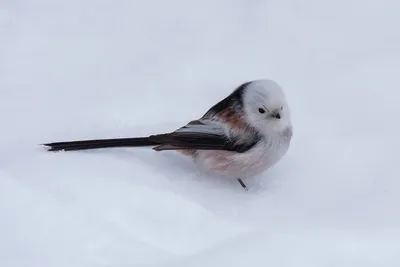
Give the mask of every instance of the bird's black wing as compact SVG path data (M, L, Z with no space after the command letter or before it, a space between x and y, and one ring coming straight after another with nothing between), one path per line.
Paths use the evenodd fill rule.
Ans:
M233 151L241 153L245 152L250 149L259 141L259 137L255 134L251 132L232 133L225 129L224 125L219 122L208 120L196 120L177 130L171 133L150 136L149 141L160 144L155 150L183 150L187 149L202 150L222 150Z

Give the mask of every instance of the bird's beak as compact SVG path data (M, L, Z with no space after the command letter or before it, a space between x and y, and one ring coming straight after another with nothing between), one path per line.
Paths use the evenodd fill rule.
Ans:
M274 118L279 119L281 118L281 116L279 112L274 112L272 115Z

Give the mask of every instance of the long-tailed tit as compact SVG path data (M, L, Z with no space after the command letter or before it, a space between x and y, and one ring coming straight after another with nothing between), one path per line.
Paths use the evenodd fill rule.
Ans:
M293 132L290 115L290 110L284 92L278 84L270 80L254 80L240 85L228 96L209 109L201 118L191 121L186 125L170 133L157 134L146 137L123 138L58 142L44 144L51 151L64 151L118 147L133 147L152 146L155 151L174 150L191 157L199 168L206 172L212 172L230 178L236 178L245 189L246 187L242 179L250 178L263 172L274 165L285 155L289 148Z

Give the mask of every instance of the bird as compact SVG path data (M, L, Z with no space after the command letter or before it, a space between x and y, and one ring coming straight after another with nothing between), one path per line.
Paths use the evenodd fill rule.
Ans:
M143 137L82 140L75 141L55 142L42 144L49 151L70 151L124 147L151 147L155 151L175 151L185 156L191 157L195 165L202 171L206 173L213 173L223 177L236 179L244 189L249 190L244 181L261 174L277 164L288 152L293 134L293 128L291 120L291 111L282 87L272 80L268 79L260 79L242 82L227 96L208 109L202 116L189 122L185 125L170 132L155 134Z

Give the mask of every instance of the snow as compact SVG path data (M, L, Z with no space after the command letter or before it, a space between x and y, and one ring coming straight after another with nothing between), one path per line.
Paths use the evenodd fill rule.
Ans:
M308 0L234 1L223 0L185 1L134 1L78 0L62 1L40 0L33 1L5 0L0 3L0 120L2 124L0 150L0 267L37 266L308 266L400 266L400 185L398 168L400 143L399 105L400 33L398 29L400 4L397 0L367 1L355 0L321 1ZM188 159L172 152L159 153L146 149L113 149L49 154L38 145L45 142L77 139L138 136L172 130L198 117L242 82L259 78L274 79L285 89L293 113L294 135L290 151L277 166L248 183L250 189L247 193L236 183L211 178L199 173Z

